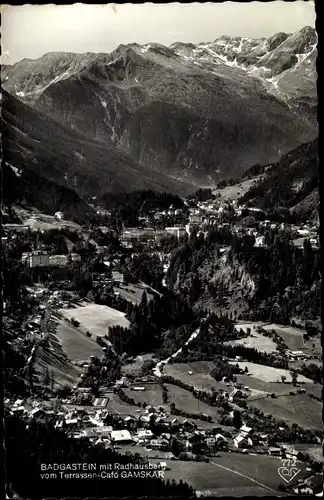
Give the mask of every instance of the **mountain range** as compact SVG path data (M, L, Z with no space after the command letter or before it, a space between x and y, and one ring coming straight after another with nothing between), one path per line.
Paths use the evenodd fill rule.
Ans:
M49 53L36 60L24 59L11 66L2 66L3 101L2 106L4 156L7 162L17 168L27 168L61 185L74 190L81 196L144 188L167 190L184 194L203 185L213 185L221 179L240 177L251 165L274 163L290 150L317 137L316 108L317 104L316 77L317 36L314 28L306 27L294 34L279 33L269 38L252 39L222 36L213 42L194 44L180 42L167 47L154 43L121 45L109 54L95 54Z

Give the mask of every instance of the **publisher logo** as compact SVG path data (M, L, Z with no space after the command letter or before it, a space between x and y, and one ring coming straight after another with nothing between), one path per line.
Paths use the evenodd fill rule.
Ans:
M301 470L296 467L296 460L292 459L282 459L282 466L278 468L278 473L281 478L286 482L289 483L297 476L300 471Z

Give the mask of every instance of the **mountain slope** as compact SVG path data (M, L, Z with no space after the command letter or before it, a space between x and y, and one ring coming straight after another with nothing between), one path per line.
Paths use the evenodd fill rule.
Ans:
M211 184L219 179L239 176L247 168L256 163L266 163L278 161L282 154L316 136L317 126L314 114L316 103L315 57L316 31L308 27L292 35L280 33L268 39L251 40L238 37L222 37L211 43L191 44L177 43L168 48L154 43L141 46L137 44L122 45L110 54L48 54L35 61L22 61L4 70L4 87L52 118L91 138L115 145L151 170L166 171L173 176L186 178L201 185Z
M269 158L276 159L279 151L290 149L294 141L293 137L287 138L285 132L289 126L289 114L283 106L281 110L269 109L270 101L265 103L259 101L258 106L254 108L242 102L232 100L225 104L221 104L218 117L210 119L203 118L196 113L180 106L163 102L155 102L138 110L130 119L119 143L135 160L163 171L169 171L180 177L194 179L204 175L203 181L207 184L212 184L217 178L234 176L257 162L267 163ZM300 124L295 130L297 138L299 133L303 134L303 128ZM236 123L236 117L241 112L240 123Z
M318 217L319 202L318 183L318 140L313 141L302 145L282 157L278 163L267 166L265 173L257 183L247 191L240 200L241 203L250 204L267 210L282 207L288 208L294 213L304 219ZM249 172L245 172L244 178L249 178ZM253 168L253 175L257 174L257 168Z
M59 211L63 211L66 218L83 224L86 217L93 215L93 209L84 201L80 197L75 191L69 188L58 184L44 177L39 173L27 169L19 170L6 162L1 162L2 178L3 200L4 204L10 207L15 204L20 204L24 202L31 206L37 208L41 213L52 215Z
M72 189L80 195L95 195L109 192L129 191L143 188L181 192L188 192L192 187L155 172L151 172L114 147L101 142L89 139L79 133L64 127L47 116L43 115L38 111L25 105L3 91L2 110L2 126L3 160L20 171L26 169L39 175L46 179L64 187Z

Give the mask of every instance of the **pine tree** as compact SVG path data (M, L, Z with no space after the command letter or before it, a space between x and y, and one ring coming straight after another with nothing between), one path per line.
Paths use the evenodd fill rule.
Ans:
M236 429L240 429L242 425L242 421L240 413L238 410L234 410L233 417L233 425Z
M48 367L46 367L44 374L43 382L46 387L48 387L50 384L50 376Z
M50 377L50 387L52 392L54 389L55 380L54 376L54 372L55 371L51 370Z

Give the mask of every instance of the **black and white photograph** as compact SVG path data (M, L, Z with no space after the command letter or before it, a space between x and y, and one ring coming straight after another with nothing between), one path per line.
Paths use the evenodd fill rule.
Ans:
M36 500L69 498L159 498L323 496L323 441L320 206L318 171L318 41L317 0L273 1L264 2L144 3L1 5L1 205L3 428L3 447L6 500Z

